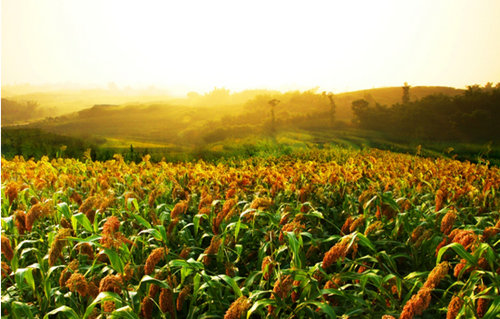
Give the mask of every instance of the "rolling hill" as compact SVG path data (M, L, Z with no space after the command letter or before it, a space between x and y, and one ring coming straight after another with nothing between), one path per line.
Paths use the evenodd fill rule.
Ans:
M228 137L243 137L268 128L270 120L268 100L276 98L282 102L276 106L277 125L288 128L309 128L329 126L325 120L329 107L329 101L319 92L312 90L302 92L296 91L283 93L263 90L230 94L227 90L218 89L204 96L192 94L186 98L154 103L145 102L130 104L99 104L71 113L32 122L27 127L41 129L48 132L77 137L94 136L100 138L109 138L114 140L113 146L123 139L125 147L131 141L161 145L195 145L222 140ZM335 94L336 112L335 118L340 125L349 125L352 118L351 102L358 99L365 99L372 104L376 103L390 105L401 101L401 87L388 87ZM416 99L427 95L440 93L450 95L459 94L462 90L446 87L412 87L410 91L411 99ZM2 106L2 119L8 118L11 109L6 109ZM2 99L2 105L10 101ZM2 120L2 125L10 124ZM218 98L222 104L217 105Z

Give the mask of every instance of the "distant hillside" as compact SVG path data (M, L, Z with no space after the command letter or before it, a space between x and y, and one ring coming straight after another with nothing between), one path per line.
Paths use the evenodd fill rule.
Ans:
M496 125L498 118L498 88L471 87L467 91L443 87L417 87L410 90L411 102L401 105L402 88L375 89L344 93L334 95L336 110L335 117L331 116L331 102L327 94L313 90L288 92L262 91L245 102L237 104L215 105L221 96L226 96L225 103L234 103L239 99L244 100L241 95L227 98L227 91L221 90L209 96L192 95L187 99L173 100L169 103L116 104L101 104L62 116L52 117L22 125L12 125L2 128L2 155L9 157L20 154L26 157L38 158L47 153L52 157L63 156L82 158L88 147L92 149L92 157L102 160L109 159L116 153L120 153L128 160L139 161L144 154L150 153L157 161L164 157L171 160L210 159L226 156L248 156L262 152L286 152L288 148L317 146L323 147L332 143L355 147L372 147L412 153L421 145L423 154L452 156L473 161L489 161L498 166L500 155ZM360 99L368 100L356 106L356 121L352 121L351 102ZM13 115L22 104L9 104L9 108L2 108L2 112L11 111ZM206 106L199 106L202 100L213 103ZM272 122L272 108L276 117ZM195 103L180 103L199 100Z
M41 108L48 108L52 111L48 116L59 116L65 114L70 113L84 109L96 104L115 104L138 103L152 103L160 101L168 101L173 98L160 92L156 94L147 92L137 91L126 92L125 91L94 89L76 90L64 90L46 91L22 93L17 91L5 90L2 87L2 97L21 103L25 103L29 101L35 101Z
M169 95L167 91L153 88L143 89L134 89L130 88L122 89L111 87L107 89L91 88L59 87L28 86L2 86L2 98L21 104L35 103L44 111L42 117L49 116L54 117L75 112L100 104L113 104L117 105L134 104L163 104L206 107L213 107L234 105L242 105L260 96L277 96L297 93L298 91L282 93L278 91L258 89L233 92L223 88L215 88L210 92L203 94L191 92L184 97L176 97ZM343 93L334 92L336 96L337 110L337 119L349 121L352 117L351 106L352 101L362 98L374 103L390 105L401 100L401 87L389 87L363 90ZM462 91L448 87L428 86L430 87L412 87L410 91L411 98L420 98L430 94L441 93L454 96ZM1 114L9 119L10 109ZM322 93L311 89L310 92ZM11 122L1 123L6 125Z
M47 119L30 124L29 127L42 129L54 133L79 137L91 135L96 137L113 139L114 146L118 140L146 143L150 142L166 145L197 145L219 141L229 137L243 137L271 129L271 115L269 101L274 98L280 101L275 108L275 127L279 129L316 129L331 128L330 113L330 101L327 96L314 90L304 91L295 91L283 93L275 91L248 91L232 94L223 89L216 89L209 94L203 95L191 94L185 99L178 99L163 103L109 104L100 104L66 115ZM334 98L336 106L335 119L338 125L345 126L350 124L352 117L351 102L358 99L364 99L372 103L390 105L401 101L402 91L401 87L391 87L336 94ZM429 94L440 93L452 95L460 94L461 90L445 87L415 87L410 90L411 99L416 99Z
M54 133L79 137L85 136L90 134L102 138L109 138L149 142L181 144L193 142L193 137L185 136L186 132L195 129L201 130L201 126L209 121L220 120L221 115L229 115L238 113L241 109L240 107L230 107L210 108L179 106L164 104L155 104L153 105L97 105L71 114L32 123L27 127L38 128Z
M1 122L2 126L15 124L18 123L24 123L28 121L38 120L47 116L50 116L53 112L52 108L42 107L35 101L29 100L24 102L20 102L2 98L1 101L1 115L2 117Z
M239 92L232 92L223 88L214 88L212 91L202 94L195 92L190 92L184 97L170 95L168 91L152 87L145 89L138 89L128 88L120 89L112 86L107 89L97 88L90 88L40 86L18 85L20 86L2 86L2 97L20 103L24 103L34 101L42 108L50 108L51 112L50 116L58 116L74 112L100 104L113 104L117 105L134 104L166 104L192 106L202 106L241 105L258 95L265 94L279 94L279 91L265 90L246 90Z

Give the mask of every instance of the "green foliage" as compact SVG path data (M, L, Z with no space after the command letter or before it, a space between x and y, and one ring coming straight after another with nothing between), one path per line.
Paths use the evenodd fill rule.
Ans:
M497 128L498 124L498 115L500 111L500 85L495 87L482 88L478 86L471 86L460 95L453 96L443 95L431 95L401 104L395 104L390 107L380 105L368 106L368 102L363 100L353 102L352 108L360 127L385 133L387 137L397 140L416 141L422 140L475 142L500 141L500 134Z
M429 279L435 267L446 261L450 266L432 291L432 301L422 315L444 317L452 296L461 296L465 301L460 310L467 317L477 316L477 304L484 304L485 318L494 318L498 312L499 232L495 232L499 217L498 168L443 159L439 160L372 150L351 150L333 148L240 159L228 159L211 164L200 161L193 163L151 163L146 156L140 163L127 163L119 158L107 162L64 160L31 162L19 159L2 162L5 178L2 182L2 234L13 246L13 259L7 260L8 252L3 250L2 260L11 270L2 272L2 310L9 312L7 318L89 318L99 314L113 318L139 318L146 300L151 300L152 318L221 318L236 300L240 300L243 317L352 318L380 317L385 314L397 315ZM31 231L20 232L16 212L29 211L34 205L35 197L49 210L36 220ZM80 275L88 284L105 287L105 277L119 284L106 291L82 294L64 279L64 273ZM454 231L465 231L473 241L473 246L458 240L440 243L449 236L441 232L442 217L452 211L456 212ZM98 200L91 224L88 204L80 204L73 198L74 191L86 199ZM171 300L183 306L164 313L160 310ZM448 195L436 209L437 189L445 190ZM339 254L328 268L323 261L330 254ZM12 182L23 183L17 194L12 195ZM71 234L63 239L58 237L65 226ZM105 304L114 306L110 313L105 313ZM40 187L39 180L54 181ZM157 249L168 254L152 256ZM27 171L38 178L25 178ZM84 253L81 247L92 250L92 254ZM55 259L51 257L54 251L61 253ZM154 263L147 275L145 267ZM263 267L264 259L271 262Z
M98 148L94 144L79 138L70 137L47 132L40 129L22 128L9 128L2 127L1 132L1 141L2 155L9 158L19 155L27 159L32 158L39 159L43 156L47 156L50 158L62 157L69 158L82 158L85 151L90 148L94 149Z

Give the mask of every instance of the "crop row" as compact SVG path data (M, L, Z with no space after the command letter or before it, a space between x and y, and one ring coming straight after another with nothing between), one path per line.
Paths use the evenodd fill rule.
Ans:
M374 150L364 151L333 150L308 152L275 158L238 160L221 163L151 163L147 155L140 164L127 163L119 156L107 162L81 161L66 159L32 161L16 158L11 161L2 160L2 317L10 318L95 318L102 315L120 318L228 318L253 317L316 318L344 316L354 318L433 316L495 318L500 311L500 220L498 188L500 184L499 168L444 159L433 159Z

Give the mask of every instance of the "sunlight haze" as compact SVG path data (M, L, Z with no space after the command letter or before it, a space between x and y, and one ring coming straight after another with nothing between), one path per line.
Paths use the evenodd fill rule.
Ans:
M206 92L216 87L224 87L234 91L255 88L265 88L282 90L319 88L336 92L386 86L400 86L404 81L414 85L441 85L460 87L476 83L496 82L500 73L500 1L418 1L413 2L391 1L313 1L309 2L265 1L238 2L234 1L77 1L3 0L2 5L2 85L19 84L55 84L68 83L105 86L114 81L121 89L127 86L139 87L158 86L177 94L184 94L190 91Z

